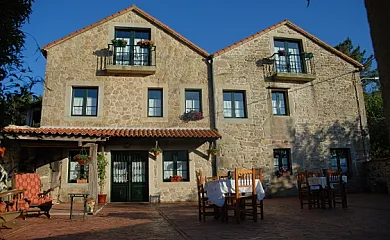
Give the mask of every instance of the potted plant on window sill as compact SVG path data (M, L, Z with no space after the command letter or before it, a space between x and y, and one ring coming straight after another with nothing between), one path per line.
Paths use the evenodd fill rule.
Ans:
M106 201L107 194L104 194L104 190L106 175L106 167L108 164L108 162L105 157L103 152L97 154L97 167L99 180L100 192L98 195L98 203L100 203L104 204Z
M127 43L127 41L122 39L112 39L111 41L114 46L117 47L126 47Z
M184 177L177 175L172 176L174 177L170 177L170 181L173 182L181 182L183 178Z
M181 120L185 121L183 122L195 121L202 120L204 118L202 112L197 111L193 110L190 111L185 113L181 116Z
M77 183L87 183L87 175L85 174L81 174L80 178L78 180L77 178Z
M152 148L150 151L154 153L155 156L158 156L162 151L162 149L161 148L157 146L157 147Z
M291 174L290 170L281 168L278 169L280 170L275 171L275 176L278 178L284 176L290 176Z

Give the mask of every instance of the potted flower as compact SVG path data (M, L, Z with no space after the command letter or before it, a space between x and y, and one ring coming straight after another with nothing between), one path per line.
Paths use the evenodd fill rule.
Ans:
M279 50L278 53L279 56L286 56L287 54L288 53L284 50Z
M172 176L174 177L170 177L170 181L173 182L180 182L183 178L184 177L177 175Z
M211 148L207 150L208 152L208 154L215 156L216 156L217 152L217 150L214 146L213 148Z
M86 200L87 208L87 212L89 213L93 213L94 208L95 204L95 199L91 198L89 198Z
M275 172L275 176L278 178L282 176L290 176L291 174L290 170L280 167L278 171L277 169Z
M181 120L186 121L184 122L192 121L196 121L200 120L204 118L202 112L197 111L193 110L190 111L185 113L181 116Z
M149 150L154 153L155 156L158 156L162 151L163 150L159 147L155 147Z
M104 190L106 175L106 166L108 165L108 161L106 159L104 155L104 153L98 153L97 158L97 164L98 176L99 180L100 192L98 195L98 203L103 203L103 205L106 201L107 194L104 194Z
M138 45L141 47L145 48L147 47L152 48L154 46L154 42L151 40L140 40L142 41L138 41L137 44Z
M111 41L114 46L117 47L125 47L127 45L127 41L123 39L112 39Z
M79 153L81 154L77 154L76 157L75 155L73 159L79 162L77 163L80 165L85 165L90 163L91 159L89 155L84 153Z
M87 174L81 174L79 179L77 179L77 183L87 183Z

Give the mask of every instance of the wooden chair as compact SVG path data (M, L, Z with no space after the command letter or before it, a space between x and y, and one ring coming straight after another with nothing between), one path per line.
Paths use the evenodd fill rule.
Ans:
M315 206L316 190L311 190L308 180L308 172L306 171L304 172L298 172L297 175L297 181L299 196L300 201L301 209L303 209L303 205L307 204L309 208L309 210L311 210L313 203ZM305 201L306 199L306 203Z
M216 218L218 218L220 208L217 206L209 202L205 192L204 187L202 181L202 175L201 171L197 171L196 174L197 185L198 197L198 205L199 217L199 221L201 221L203 216L203 222L205 222L206 215L207 216L213 216ZM209 211L211 209L214 211Z
M328 169L326 170L327 174L327 186L324 192L326 193L328 203L330 208L332 207L332 203L333 203L333 207L336 207L336 204L341 204L343 208L347 208L347 200L346 193L345 184L342 179L342 172L337 170L332 170Z
M25 204L28 210L28 205L22 197L24 191L22 190L8 190L10 191L1 192L0 195L0 224L2 227L6 227L11 228L9 227L13 226L12 221L19 217L25 219L24 208L22 208Z
M225 173L218 172L217 175L218 180L228 180L228 175L229 174Z
M313 195L313 199L314 205L317 205L317 207L324 207L323 186L322 188L322 185L311 185L310 188L311 192ZM322 173L319 171L312 171L307 173L308 174L308 178L313 177L322 177Z
M229 214L228 216L229 210L234 210L235 216L238 224L240 223L240 219L248 215L253 217L254 222L257 222L257 214L256 197L257 199L255 184L256 184L255 179L255 169L249 170L244 169L240 170L236 168L234 173L235 189L235 194L230 196L225 196L224 214L224 218L228 223ZM245 195L239 192L241 187L250 187L252 191L249 195ZM251 208L245 209L245 201L250 199L251 204Z

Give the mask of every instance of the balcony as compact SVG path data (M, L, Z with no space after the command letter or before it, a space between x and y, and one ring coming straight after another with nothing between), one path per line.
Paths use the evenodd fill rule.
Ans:
M106 73L123 74L151 75L155 73L156 69L156 46L144 46L136 45L116 46L112 44L108 44L108 52L105 65L105 70L108 72Z
M290 54L283 51L279 51L279 52L272 55L271 57L262 59L261 62L264 67L265 71L266 77L271 77L275 81L301 82L308 82L313 80L316 78L314 62L313 54L311 53Z

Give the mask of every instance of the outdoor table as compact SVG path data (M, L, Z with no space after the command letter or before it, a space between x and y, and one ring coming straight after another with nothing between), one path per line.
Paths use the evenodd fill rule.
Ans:
M207 196L210 202L222 208L225 202L225 194L230 193L235 193L235 180L215 180L213 181L209 181L205 183L205 191L207 191ZM256 189L257 199L259 200L263 200L265 196L265 192L261 183L259 179L256 179ZM252 193L252 187L240 187L239 192L242 193Z
M315 186L321 186L322 188L326 188L327 186L327 177L308 177L308 181L309 185L314 187ZM345 184L347 181L347 176L342 176L342 180ZM330 187L332 187L332 182L331 185ZM313 187L312 189L314 189Z
M84 201L83 218L84 221L87 210L86 205L87 199L89 194L85 193L69 193L70 198L71 198L70 215L70 221L72 218L73 202L74 198L78 197L82 197Z

